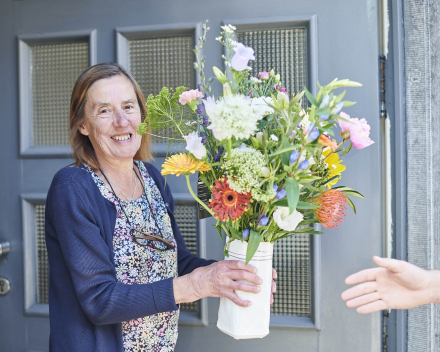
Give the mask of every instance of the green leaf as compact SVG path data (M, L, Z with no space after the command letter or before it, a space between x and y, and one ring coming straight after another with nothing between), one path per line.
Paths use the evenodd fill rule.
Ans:
M250 234L249 241L246 254L246 259L245 264L247 265L254 255L261 241L261 235L257 232L250 230Z
M306 87L304 87L304 89L306 96L310 103L316 106L317 107L319 106L314 96L308 91Z
M349 145L342 154L339 155L342 156L346 154L350 151L352 147L352 144L351 141Z
M329 115L331 114L331 110L327 107L323 107L325 108L322 108L315 110L315 114L318 115Z
M222 224L220 220L218 220L216 224L217 225L211 225L215 227L220 236L222 241L223 241L222 230Z
M285 152L293 151L294 150L302 146L300 144L297 144L293 145L289 145L288 147L284 147L269 155L272 156L273 156L281 154ZM290 158L290 155L289 156Z
M287 177L286 180L285 184L285 188L287 193L287 197L289 208L289 214L292 214L295 209L296 209L299 199L299 185L297 181L297 180L292 177Z
M232 226L231 228L230 226L229 231L232 237L233 238L237 240L241 240L239 241L243 242L243 238L238 231L236 231Z
M358 198L365 199L365 197L361 194L353 189L349 187L343 186L337 186L339 187L335 187L332 189L336 189L340 191L346 195L353 196Z
M283 164L288 166L289 164L290 153L291 154L289 151L287 151L281 154L281 160ZM290 145L288 138L285 136L283 136L282 139L282 145L283 149L288 148Z
M334 103L335 104L339 103L343 98L345 95L346 91L344 91L335 98Z
M314 231L314 227L307 227L305 228L293 231L295 233L311 233L309 232Z
M356 104L356 102L348 101L344 101L344 107L348 107Z
M320 223L320 221L318 219L314 218L308 218L310 219L306 219L299 223L298 226L301 226L313 223Z
M335 175L337 176L334 176L327 180L323 183L318 186L321 186L319 187L324 186L337 179L341 178L341 176L339 175Z
M295 208L304 210L311 209L315 209L319 207L320 206L314 205L314 204L302 201L298 201L297 207Z
M346 197L348 203L353 210L356 215L356 209L354 204L350 198Z

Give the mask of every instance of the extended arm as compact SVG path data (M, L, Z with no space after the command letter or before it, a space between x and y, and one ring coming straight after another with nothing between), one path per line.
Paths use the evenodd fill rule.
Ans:
M364 270L347 277L345 281L347 285L357 285L347 290L342 293L342 299L345 300L348 307L356 307L358 313L364 314L386 309L407 309L429 303L440 303L440 271L428 271L420 268L407 262L393 259L381 258L376 256L372 258L379 267L371 269Z

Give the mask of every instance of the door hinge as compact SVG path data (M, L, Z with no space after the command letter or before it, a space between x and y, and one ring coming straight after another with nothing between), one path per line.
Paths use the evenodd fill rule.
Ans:
M388 337L387 328L387 319L389 319L390 314L391 310L389 309L383 311L383 315L382 336L382 351L384 352L388 352L388 346L387 341Z
M386 118L387 116L386 106L385 93L386 92L385 87L385 70L386 58L384 55L380 55L379 66L380 64L380 114L381 118Z

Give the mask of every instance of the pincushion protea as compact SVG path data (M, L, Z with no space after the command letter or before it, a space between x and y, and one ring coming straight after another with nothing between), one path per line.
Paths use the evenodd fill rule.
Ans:
M343 222L343 220L347 214L347 202L346 197L340 190L330 189L317 196L312 203L320 207L314 212L316 217L324 227L329 228L335 228L339 226L339 224Z
M227 221L229 218L234 221L238 219L249 209L248 206L251 201L251 193L239 193L233 190L229 187L227 178L222 178L215 181L214 185L211 187L214 198L210 199L210 203L209 206L215 214L214 216L222 221Z

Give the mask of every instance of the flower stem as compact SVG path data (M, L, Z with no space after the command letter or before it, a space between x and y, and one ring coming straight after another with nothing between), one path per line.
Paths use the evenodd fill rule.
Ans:
M230 137L228 140L227 148L228 156L227 154L227 159L229 162L231 155L232 145L232 141Z
M185 175L187 182L187 186L190 193L197 202L201 205L214 217L214 213L212 211L205 203L200 200L194 192L190 184L189 175ZM222 228L225 232L228 237L231 237L225 226L222 223Z

